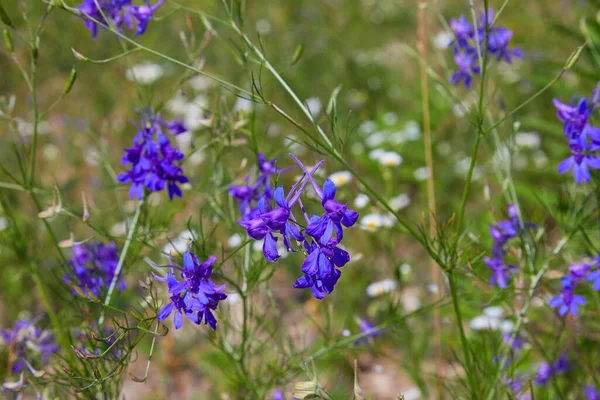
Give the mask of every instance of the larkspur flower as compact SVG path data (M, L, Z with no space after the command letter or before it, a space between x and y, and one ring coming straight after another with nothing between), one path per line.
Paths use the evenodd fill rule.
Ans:
M455 39L448 45L452 48L454 60L459 70L450 77L450 83L455 84L464 83L465 87L470 88L472 84L472 77L481 73L480 59L483 58L484 53L487 52L493 56L499 61L504 61L511 64L513 57L522 58L523 54L520 50L509 48L509 43L513 35L512 31L504 27L493 25L494 19L494 11L489 9L487 15L482 13L475 26L462 14L458 20L453 18L450 22L450 26L454 33ZM487 42L486 39L486 29L487 31Z
M140 129L134 139L133 147L124 149L122 160L123 165L131 164L130 169L120 174L117 178L118 182L131 184L129 193L131 198L143 199L144 191L158 192L167 187L169 198L182 197L182 192L178 185L190 182L184 174L181 166L184 156L176 146L172 146L169 137L162 131L165 130L174 136L187 131L181 121L175 120L168 122L161 118L160 114L155 114L148 110L142 114Z
M382 332L381 329L376 329L375 325L366 320L361 318L358 321L359 328L361 333L366 335L359 339L354 342L355 345L363 344L368 342L370 338L372 338L380 336Z
M166 281L171 301L162 307L158 312L158 321L165 321L174 311L174 325L177 330L183 325L183 314L192 322L198 325L203 322L216 331L217 320L211 311L216 310L219 302L228 297L223 292L225 285L217 286L210 279L213 271L212 267L216 258L212 256L201 264L196 255L188 251L183 255L183 268L175 265L170 265L171 269L166 278L155 276L156 280ZM183 281L177 280L176 273L180 275Z
M583 393L586 399L587 400L600 400L600 394L597 389L593 386L587 386L583 389Z
M494 258L484 257L484 263L492 270L492 275L490 279L490 283L492 286L496 285L502 289L506 289L510 280L510 275L517 272L517 268L513 265L506 265L503 259L492 257Z
M88 291L97 297L105 294L114 277L118 264L119 257L117 245L113 242L106 244L93 242L91 243L85 243L73 246L72 251L72 256L69 261L69 265L70 271L64 276L63 280L67 283L80 288L84 291ZM122 280L117 286L120 290L125 289L126 285Z
M38 367L46 365L52 355L58 352L59 346L55 343L54 336L48 331L35 326L34 321L22 320L17 321L12 329L8 329L0 330L0 346L10 348L10 357L9 361L12 373L18 373L27 368L35 375L39 372L33 367Z
M577 315L579 306L587 304L583 296L574 294L574 283L567 277L563 277L561 281L562 285L562 289L559 296L553 297L549 302L550 307L554 308L558 308L558 312L561 317L565 316L568 313L572 315Z
M545 386L550 379L552 378L553 374L552 367L546 362L542 362L538 368L536 375L533 380L534 383L538 386Z
M123 24L129 29L134 29L134 21L137 21L136 36L142 35L147 29L149 23L155 11L163 4L164 0L159 0L152 6L148 0L144 4L137 6L133 6L130 0L84 0L82 4L77 8L85 20L85 26L91 31L92 37L96 38L99 27L110 26L114 25L119 32L123 33Z
M598 89L595 89L589 99L582 96L577 102L577 96L574 96L570 105L561 103L558 99L554 99L553 102L557 110L557 116L563 124L563 133L568 143L572 155L561 162L558 166L558 172L562 174L572 170L575 179L577 183L582 183L587 182L591 179L590 168L595 169L600 169L600 158L591 154L600 148L600 130L589 123L589 119L598 101Z

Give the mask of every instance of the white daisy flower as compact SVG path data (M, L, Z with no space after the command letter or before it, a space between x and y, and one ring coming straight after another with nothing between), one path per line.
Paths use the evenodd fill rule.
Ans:
M379 159L379 161L382 165L390 167L396 166L400 165L402 161L402 157L397 153L393 152L384 152Z
M329 178L336 186L336 187L343 186L349 183L352 179L352 174L348 171L339 171L330 175Z
M241 235L237 233L236 233L229 237L229 238L227 242L227 245L230 249L238 247L243 241Z
M322 103L320 99L316 97L311 97L306 100L306 104L310 112L313 117L317 117L320 113L322 109Z
M386 138L385 133L381 131L377 131L368 136L365 140L365 144L370 147L376 147L384 143Z
M397 282L392 279L383 279L385 280L378 281L371 284L367 287L366 292L369 297L377 297L383 295L381 294L389 293L397 289Z
M420 167L414 171L414 177L417 181L421 181L426 180L429 176L429 171L427 167Z
M359 226L363 229L371 232L375 231L382 226L384 222L383 217L379 214L371 213L373 214L368 214L361 217L359 221Z
M125 73L127 79L131 81L137 81L137 83L144 85L149 85L153 83L164 75L164 70L162 66L148 62L144 62L146 63L139 64L127 69Z
M366 194L362 193L360 193L355 197L354 202L354 207L359 209L363 208L369 203L370 199Z
M515 136L515 143L518 147L534 149L538 149L541 144L541 140L540 135L536 132L518 132Z

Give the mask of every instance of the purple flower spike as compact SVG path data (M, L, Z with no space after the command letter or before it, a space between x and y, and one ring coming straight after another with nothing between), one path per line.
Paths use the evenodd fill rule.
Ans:
M202 321L216 331L217 321L212 312L217 308L219 302L228 297L223 292L225 285L217 286L210 279L213 271L212 267L216 258L212 256L201 264L196 255L188 251L184 253L183 262L183 268L173 265L166 279L171 301L160 309L157 316L159 321L165 321L174 311L174 325L177 330L182 326L184 314L192 323L199 325ZM175 270L178 270L182 281L177 280Z
M355 341L354 344L357 345L368 343L369 339L380 336L382 332L381 329L375 329L375 325L366 320L361 318L359 321L359 326L361 333L366 334L366 335Z
M133 29L133 20L137 20L136 36L142 35L146 30L151 19L155 11L163 4L164 0L159 0L152 6L147 0L145 4L138 6L133 6L130 0L85 0L78 8L85 21L85 25L91 32L94 39L97 35L98 27L114 25L119 32L123 33L123 24L129 29Z
M161 191L166 187L171 200L175 197L182 197L182 192L178 185L189 182L188 178L184 175L181 166L184 156L176 146L172 146L168 136L163 133L163 127L174 136L186 131L180 121L166 122L157 114L147 111L141 121L141 128L134 139L134 147L124 149L122 160L123 165L131 164L130 169L120 174L117 178L118 182L131 184L129 193L131 198L142 199L145 189L152 192Z
M69 262L70 271L62 278L65 282L80 288L85 292L90 292L97 297L103 296L107 290L114 277L118 263L119 256L117 246L113 241L107 244L91 242L73 246L72 251L72 256ZM125 282L118 282L117 288L121 290L126 288ZM76 294L76 290L72 289L73 294Z
M504 27L492 25L493 21L494 11L490 9L487 16L482 13L476 26L470 23L468 19L462 14L458 20L454 19L450 20L450 26L454 33L456 38L450 44L458 71L451 76L450 83L455 84L464 83L465 87L470 88L472 84L472 76L481 74L481 70L480 59L486 51L493 56L499 61L504 61L511 64L513 57L522 58L523 54L519 49L509 49L509 43L513 35L512 31ZM487 47L484 48L486 32L486 28L488 33L487 42Z

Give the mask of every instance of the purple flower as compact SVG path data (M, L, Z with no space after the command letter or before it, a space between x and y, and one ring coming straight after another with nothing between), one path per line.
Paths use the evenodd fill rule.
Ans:
M72 256L69 262L70 271L65 275L63 279L66 283L74 285L86 292L88 291L97 297L103 295L112 281L118 265L118 261L119 257L117 245L112 241L107 244L91 242L73 246L72 251ZM117 286L120 290L124 290L126 286L125 282L121 281ZM76 294L75 289L72 294Z
M595 270L597 271L591 272L587 275L587 280L591 282L593 282L592 286L594 290L599 291L600 291L600 270Z
M355 345L363 344L368 342L369 338L377 337L381 335L381 329L376 329L375 325L366 320L361 318L358 322L361 333L366 335L364 336L354 342Z
M548 381L552 378L553 374L552 368L548 363L544 362L542 362L539 367L536 375L533 380L536 385L539 386L545 386Z
M170 198L183 196L178 184L190 182L184 174L181 166L184 156L176 146L171 146L169 137L163 133L163 128L174 136L186 131L182 124L178 121L167 122L157 114L147 111L141 120L141 127L134 139L134 147L124 149L125 153L122 158L122 165L131 164L130 170L120 174L117 179L119 183L130 183L130 198L142 198L146 189L153 192L162 191L166 186Z
M572 155L559 163L558 168L559 173L563 174L572 169L574 177L577 183L588 182L591 178L589 168L600 169L600 159L599 157L584 153L579 141L575 140L571 140L570 147Z
M9 348L11 353L11 373L17 373L22 372L26 366L34 375L36 372L34 365L41 366L46 365L53 354L58 352L59 346L55 343L54 336L48 331L36 327L34 321L18 320L12 329L8 329L0 330L0 346Z
M595 89L592 94L589 100L582 96L577 102L577 96L573 97L570 105L560 102L557 98L552 101L557 110L557 116L560 121L564 123L564 134L568 141L575 140L579 142L579 146L585 149L588 149L588 139L595 141L600 141L600 130L588 123L589 118L591 115L598 100L598 89Z
M572 315L577 315L579 306L587 303L583 296L574 294L574 283L567 277L563 277L561 281L563 287L559 296L553 297L549 302L550 307L555 308L559 308L559 316L565 316L568 312Z
M594 386L586 386L583 390L584 397L588 400L600 400L600 394Z
M273 190L270 184L271 176L279 172L275 166L277 160L275 159L268 161L265 157L263 153L259 152L257 156L257 161L259 173L254 184L249 184L250 177L246 177L245 185L235 186L230 187L228 191L231 196L238 201L242 221L245 221L256 218L259 212L257 202L264 197L269 202L273 196Z
M138 6L133 6L130 0L85 0L78 8L85 20L85 25L91 32L94 39L97 35L98 27L114 25L118 31L122 33L123 24L129 29L133 29L134 23L134 19L137 23L136 36L142 35L145 32L154 12L163 4L164 0L158 0L153 6L146 0L146 4Z
M343 267L350 259L349 254L344 250L332 245L324 247L319 247L314 241L310 245L305 241L305 248L309 254L302 265L302 272L305 274L295 282L293 288L311 288L315 298L322 299L333 291L335 285L341 275L341 271L335 267Z
M312 219L305 232L318 241L321 245L325 246L331 241L335 230L336 237L333 241L335 245L340 242L343 236L342 230L342 226L349 227L353 226L358 218L358 214L356 211L347 209L347 205L339 203L335 198L336 190L335 184L328 178L324 184L323 189L320 196L325 213L322 217Z
M217 321L211 310L216 310L219 302L228 297L223 292L225 285L217 286L210 279L215 258L213 255L201 264L196 255L188 251L183 255L183 268L173 265L166 278L155 277L156 279L167 282L169 295L171 301L162 307L158 313L158 321L164 321L174 312L174 325L177 330L183 325L183 314L192 322L198 325L203 321L216 331ZM175 275L177 270L183 281L178 281Z
M461 15L458 20L452 19L449 25L457 38L449 45L452 46L454 59L459 70L451 76L450 83L457 84L464 82L465 87L470 88L472 81L472 75L477 75L481 73L480 59L486 51L492 55L499 61L504 61L511 63L513 57L522 58L523 54L519 49L509 49L509 43L513 35L512 31L504 27L493 26L494 15L494 11L490 9L487 16L482 12L478 22L478 27L471 24L465 16ZM487 46L488 47L484 48L486 32L486 24L488 29Z
M495 257L491 258L488 257L484 257L484 262L492 271L492 275L490 279L490 285L494 286L495 285L503 289L507 288L508 284L510 280L510 275L517 272L517 268L513 265L506 265L503 259Z
M271 400L284 400L284 395L282 391L278 389L273 392L273 399Z
M517 334L514 339L512 343L511 350L511 352L516 352L520 350L524 347L525 342L522 336ZM507 333L503 333L503 339L504 343L508 345L510 342L513 335L511 333L505 332Z

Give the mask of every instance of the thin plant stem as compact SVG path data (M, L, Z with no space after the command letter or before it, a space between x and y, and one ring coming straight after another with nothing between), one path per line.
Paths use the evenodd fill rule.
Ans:
M417 47L419 56L420 76L421 98L421 108L423 116L424 146L427 172L427 194L429 213L429 223L430 235L434 235L436 224L436 206L433 164L432 145L431 128L429 104L429 88L427 66L427 28L425 14L426 1L418 0L418 7ZM439 308L433 309L434 347L436 370L436 388L439 400L443 398L443 386L441 340L441 321ZM439 299L439 290L441 290L440 279L440 268L431 259L430 272L431 281L440 288L434 295L434 300Z
M131 227L129 231L123 248L121 252L117 267L111 282L104 302L104 306L110 305L114 291L123 268L126 256L134 235L137 230L139 220L144 203L144 197L138 203L134 216ZM104 321L105 312L103 308L98 324L101 325Z

